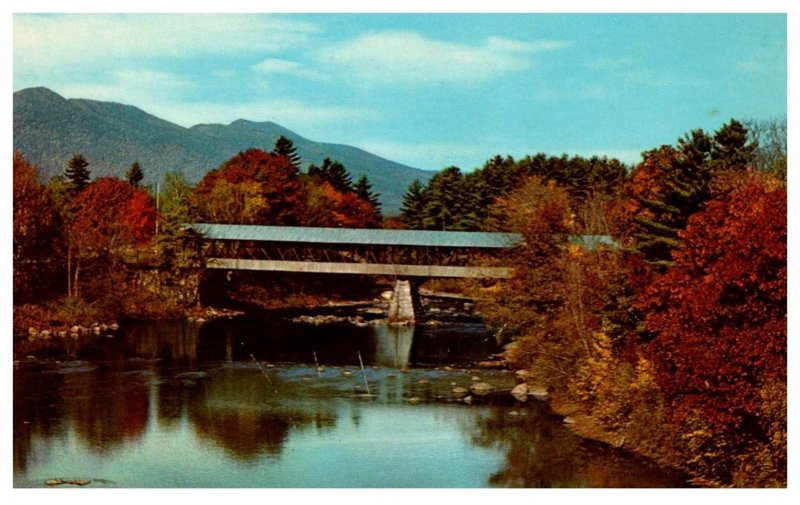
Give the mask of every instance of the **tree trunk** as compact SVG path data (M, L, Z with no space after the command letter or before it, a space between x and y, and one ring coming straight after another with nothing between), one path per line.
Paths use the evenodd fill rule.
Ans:
M73 295L77 298L79 295L78 283L79 279L80 263L80 257L76 256L75 264L76 262L75 268L73 284Z
M68 246L67 249L67 285L68 297L72 297L72 283L71 279L72 271L72 248Z

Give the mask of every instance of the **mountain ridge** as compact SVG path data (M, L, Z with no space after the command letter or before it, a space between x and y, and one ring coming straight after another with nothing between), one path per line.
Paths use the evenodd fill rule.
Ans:
M271 151L278 136L283 135L292 140L301 158L301 166L304 171L309 164L321 165L324 158L329 157L342 163L355 179L366 174L380 198L385 215L393 215L399 211L405 190L415 178L425 183L434 173L395 162L350 145L313 141L271 121L259 122L240 118L226 125L221 123L200 123L187 128L158 117L135 106L121 103L86 99L67 99L46 87L32 87L14 92L13 147L39 168L44 180L62 173L72 155L80 152L89 162L92 177L111 176L122 177L131 164L138 161L145 173L145 183L154 184L168 171L181 171L189 182L196 183L210 170L216 168L239 152L254 147Z

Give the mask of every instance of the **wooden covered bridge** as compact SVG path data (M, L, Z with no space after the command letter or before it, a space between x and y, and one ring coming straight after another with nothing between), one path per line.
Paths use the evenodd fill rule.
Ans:
M207 243L205 252L207 269L250 270L309 273L374 275L403 277L506 278L511 274L508 267L485 267L477 264L479 259L492 256L522 243L521 234L511 233L329 228L215 224L195 223L186 226L202 236Z
M241 225L195 223L186 227L202 236L205 242L204 253L207 268L211 269L333 274L346 274L388 276L396 279L394 300L412 299L412 305L417 305L416 286L426 278L508 278L512 272L508 266L480 266L481 258L492 257L523 242L521 234L507 233L336 228ZM395 314L394 319L413 320L413 314L408 316L408 310L398 306L397 311L407 314Z

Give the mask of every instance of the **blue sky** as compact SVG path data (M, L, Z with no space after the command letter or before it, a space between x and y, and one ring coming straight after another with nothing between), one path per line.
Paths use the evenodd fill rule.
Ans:
M785 14L520 14L306 14L13 15L13 90L43 85L66 97L115 101L130 104L186 127L199 123L228 123L239 118L278 123L309 139L354 145L399 162L429 170L454 165L470 171L496 154L519 156L540 152L615 156L629 163L638 161L643 150L674 142L694 127L713 131L733 117L740 119L786 118L787 104L787 31Z

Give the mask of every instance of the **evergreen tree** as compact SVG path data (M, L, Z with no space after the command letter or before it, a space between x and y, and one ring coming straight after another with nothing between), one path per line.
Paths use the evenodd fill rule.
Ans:
M65 175L71 184L70 192L74 195L78 193L89 184L90 177L90 170L87 168L89 164L81 154L76 154L68 161Z
M426 201L424 187L419 180L414 180L409 186L403 197L401 211L401 219L406 226L410 229L424 229L424 213Z
M354 185L353 189L356 195L363 200L367 201L373 208L378 216L380 216L380 206L381 206L379 198L380 194L372 192L372 185L369 181L366 175L361 175Z
M125 179L131 186L135 187L139 187L140 184L144 177L144 174L138 162L134 162L131 166L127 171L125 175Z
M439 230L463 230L462 214L464 197L462 189L463 177L458 167L451 166L435 174L430 180L425 190L426 203L425 204L423 221L426 229Z
M731 118L731 121L722 127L715 133L710 155L714 170L726 170L730 169L739 170L747 168L753 163L758 146L757 142L750 142L747 128L737 120Z
M483 182L487 190L487 195L493 199L498 196L505 194L518 187L520 182L519 178L521 174L521 166L515 162L511 155L504 158L497 154L495 157L487 161L481 169L476 171L469 175L476 174Z
M351 175L341 162L334 161L329 158L325 158L321 167L310 165L307 173L309 177L316 178L323 182L327 182L337 190L343 193L348 193L354 191Z
M281 135L276 139L272 153L273 154L286 157L294 168L298 170L300 169L301 158L297 153L292 141L284 136Z
M642 210L631 218L637 229L634 235L634 248L644 255L645 261L663 268L672 265L672 251L681 244L679 232L685 229L689 217L700 210L711 197L710 185L712 174L710 160L712 149L712 139L700 128L679 140L678 150L667 146L648 152L642 165L660 163L652 194L635 196ZM655 161L666 158L666 162Z

